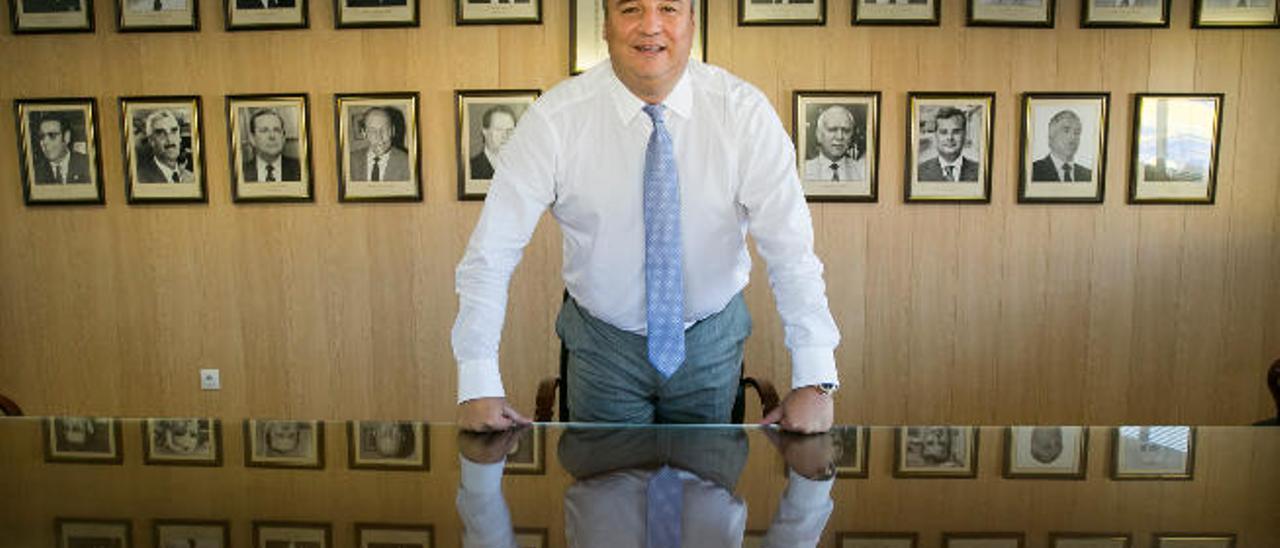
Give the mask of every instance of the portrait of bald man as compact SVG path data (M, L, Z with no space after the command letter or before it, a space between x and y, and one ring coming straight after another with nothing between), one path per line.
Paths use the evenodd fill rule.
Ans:
M404 114L393 106L375 106L367 109L358 115L356 131L350 134L349 153L350 180L361 182L396 181L410 181L409 156L405 147L405 131Z
M860 130L860 124L849 106L834 104L823 107L813 126L814 141L817 145L817 154L805 160L804 171L804 181L861 181L865 179L865 136Z

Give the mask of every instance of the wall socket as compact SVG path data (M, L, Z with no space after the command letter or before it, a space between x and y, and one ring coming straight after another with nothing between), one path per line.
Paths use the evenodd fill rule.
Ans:
M202 390L220 390L220 373L218 369L200 369L200 381Z

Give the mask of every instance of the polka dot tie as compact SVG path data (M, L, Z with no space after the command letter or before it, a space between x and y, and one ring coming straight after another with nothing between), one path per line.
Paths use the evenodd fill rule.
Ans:
M646 528L646 548L677 548L681 546L681 524L683 508L683 483L676 470L665 466L652 476L647 487Z
M644 171L645 272L647 325L647 349L650 362L665 379L673 375L685 360L685 342L684 338L680 196L677 170L671 138L664 124L662 105L645 105L644 110L652 119L654 127L647 146Z

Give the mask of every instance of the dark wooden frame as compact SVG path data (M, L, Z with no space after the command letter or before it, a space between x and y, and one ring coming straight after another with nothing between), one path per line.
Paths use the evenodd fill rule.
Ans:
M835 469L835 477L842 479L864 479L869 477L870 432L872 428L869 426L861 426L847 425L857 429L855 446L860 450L855 460L859 463L857 468L841 467L834 463Z
M196 32L200 31L199 0L188 0L190 10L191 20L190 24L178 24L144 25L126 26L125 19L125 0L115 0L116 14L116 24L118 32L124 33L143 32Z
M221 467L223 461L223 441L221 419L206 417L193 417L189 418L177 417L160 417L140 419L144 465ZM152 439L153 435L152 420L180 419L201 420L210 421L210 436L214 454L212 460L184 460L157 458L152 456Z
M422 181L422 150L420 129L421 125L419 104L420 97L418 92L382 92L370 93L335 94L334 105L335 133L335 144L337 159L338 202L423 202L425 196ZM407 101L412 111L413 124L406 123L405 132L413 132L413 151L408 151L414 155L410 164L413 169L415 194L400 196L354 197L348 196L347 189L348 181L346 175L348 156L347 145L343 130L347 120L343 113L344 101L355 100L376 100L379 99Z
M1026 543L1024 533L1016 532L943 532L941 539L941 548L950 548L950 541L955 540L990 539L996 539L1007 540L1016 539L1018 548L1023 548Z
M1169 28L1170 24L1171 0L1162 0L1161 5L1162 16L1160 21L1150 22L1124 21L1111 21L1091 19L1092 13L1092 0L1082 0L1080 15L1080 28Z
M152 521L152 545L156 548L163 548L160 544L160 531L162 527L171 526L202 527L216 527L221 530L222 538L222 544L223 548L231 546L230 541L230 520L195 520L173 519L156 519Z
M1064 92L1027 92L1022 95L1022 120L1020 136L1017 199L1018 203L1103 203L1105 198L1105 186L1109 137L1110 93ZM1026 179L1027 162L1031 144L1028 139L1032 124L1031 109L1031 102L1039 99L1060 99L1101 100L1102 110L1098 122L1100 143L1099 154L1094 170L1097 180L1097 187L1094 197L1067 197L1063 198L1047 197L1027 197L1027 185L1032 182Z
M233 23L233 17L238 8L234 8L235 0L223 0L224 6L223 13L225 30L229 32L240 31L275 30L310 29L309 20L310 0L295 0L300 6L301 20L297 22L243 23Z
M530 0L536 4L536 14L534 19L510 18L480 19L468 20L463 19L463 3L466 0L455 0L455 26L502 25L541 25L543 22L543 0Z
M21 19L18 13L18 3L23 0L9 0L9 9L12 34L54 34L77 33L95 33L95 21L93 0L83 0L85 20L83 26L63 27L45 27L25 28L21 27Z
M54 530L57 548L69 548L63 541L65 526L72 524L107 525L122 526L124 529L124 547L132 547L132 522L128 519L75 518L61 517L55 517L54 524Z
M123 461L124 448L122 442L122 430L123 424L121 420L116 418L96 417L83 417L90 419L103 419L107 421L111 429L109 434L112 438L115 448L114 453L108 456L98 457L71 457L54 455L54 421L61 418L69 418L64 416L50 416L41 421L42 430L44 461L50 463L121 465Z
M319 530L323 531L324 541L324 548L334 548L332 538L332 524L325 522L281 521L264 521L254 520L251 525L252 531L252 540L254 548L260 547L262 543L261 532L262 528L281 528Z
M408 524L386 523L357 522L354 524L355 538L355 544L356 548L363 548L364 544L363 539L365 532L370 531L401 531L424 532L429 535L430 543L423 548L432 548L437 545L434 526L430 524Z
M324 421L310 421L286 419L244 419L243 428L244 466L249 467L321 470L325 468L325 448ZM316 463L299 464L267 462L255 460L253 450L256 443L256 437L254 433L256 426L251 429L250 422L261 423L268 421L276 421L310 423L314 425L315 434Z
M1123 547L1128 548L1132 546L1132 536L1127 533L1093 533L1071 532L1050 532L1048 536L1048 548L1057 548L1057 542L1061 539L1123 539L1124 542Z
M347 444L348 468L355 470L385 470L408 471L430 471L430 459L429 424L421 421L377 421L349 420L347 424ZM402 464L360 463L357 459L357 450L359 443L359 436L358 423L367 423L370 422L408 422L412 424L417 438L416 443L423 459L420 463Z
M208 203L207 170L205 159L203 112L201 98L197 96L131 96L119 98L118 107L120 113L121 131L121 144L125 186L126 202L130 204L185 203ZM163 198L151 197L139 197L134 195L134 182L130 166L134 161L133 157L134 147L131 138L131 122L128 118L127 106L134 102L161 102L186 103L192 107L194 116L192 127L193 151L198 151L194 159L199 168L199 178L197 182L201 194L196 197Z
M859 20L859 4L860 0L852 0L851 25L857 26L861 25L878 26L940 26L941 16L941 2L944 0L929 0L932 4L933 8L931 17L922 19L897 19L893 18L875 19L867 19Z
M1086 426L1080 426L1081 432L1080 440L1078 469L1071 473L1025 472L1016 472L1012 471L1013 455L1013 427L1004 427L1003 444L1004 442L1002 475L1003 479L1038 479L1061 480L1082 480L1086 479L1088 467L1088 441L1090 428Z
M894 429L893 478L950 479L973 479L977 477L978 469L978 457L980 430L977 426L956 426L952 425L940 426L900 426ZM906 456L903 450L907 428L927 428L934 427L956 428L970 433L972 442L969 446L967 469L955 472L949 471L919 471L905 470L904 461Z
M585 67L581 70L577 70L577 41L576 30L579 23L577 16L577 7L579 2L595 2L599 0L569 0L569 19L570 23L568 27L569 39L569 75L573 76L584 71L590 67ZM696 45L701 47L700 60L704 62L708 59L708 42L707 38L708 30L707 15L708 11L707 3L715 0L693 0L699 3L697 18L698 29L695 37Z
M1223 540L1227 541L1227 548L1235 548L1237 544L1237 535L1233 533L1194 533L1172 532L1158 532L1152 534L1151 548L1162 548L1161 541L1166 540Z
M1223 103L1226 96L1222 93L1138 93L1133 95L1130 143L1128 192L1127 199L1129 204L1165 204L1210 205L1216 203L1217 177L1222 140ZM1138 173L1141 167L1139 162L1142 100L1149 99L1213 99L1215 103L1212 143L1208 167L1207 194L1206 199L1162 198L1137 198Z
M869 100L871 117L867 129L867 137L874 142L874 150L868 150L864 157L872 160L868 170L870 192L866 195L851 194L847 195L829 194L805 194L806 201L815 203L822 202L857 202L878 203L881 141L881 93L877 91L795 90L792 94L792 132L797 154L797 165L802 183L804 179L803 170L804 158L801 154L801 142L808 137L800 134L800 102L802 98L824 98L829 97L834 99L855 97Z
M334 25L336 29L388 28L417 28L421 26L421 0L406 0L406 6L410 7L411 17L406 20L368 21L345 21L343 12L348 9L362 9L345 7L343 4L345 0L333 0Z
M315 201L315 174L314 170L310 116L309 95L304 93L294 94L245 94L227 95L225 102L228 143L227 155L230 166L230 183L233 203L272 203L289 202L294 203ZM299 134L305 141L305 158L299 158L300 165L306 168L306 181L298 182L305 185L307 191L304 197L273 196L265 197L249 197L241 196L239 186L240 172L239 127L235 111L237 101L257 101L260 100L301 101L301 110L298 122L303 126Z
M903 183L904 203L983 204L991 203L992 189L993 156L994 146L993 141L995 133L996 96L995 92L908 92L906 124L906 163ZM986 101L985 132L983 176L975 184L981 185L983 190L982 196L977 198L955 197L916 197L912 195L913 174L919 164L915 129L919 124L917 117L917 101L933 99L956 100Z
M1202 20L1203 12L1203 0L1195 0L1192 8L1191 27L1198 29L1267 29L1280 28L1280 2L1272 6L1273 12L1271 21L1245 22L1217 23L1206 23Z
M909 540L912 548L918 547L919 537L918 533L912 532L847 532L834 532L835 548L842 548L844 540L849 539L882 539Z
M527 534L540 536L541 540L540 548L550 548L549 541L549 533L547 528L515 527L513 531L515 535Z
M469 154L465 154L463 144L464 138L469 139L470 127L463 128L465 101L472 99L515 97L531 95L530 105L541 96L541 90L535 89L459 89L454 92L455 104L454 122L455 130L455 151L457 171L457 200L462 201L483 201L487 195L486 193L469 193L466 188L467 178L467 169L470 158ZM467 153L472 152L468 148Z
M1112 427L1111 432L1110 465L1109 469L1111 479L1117 481L1190 481L1194 479L1196 447L1196 427L1190 426L1176 425L1188 429L1186 473L1166 474L1123 474L1119 469L1120 435L1120 426Z
M96 97L65 97L44 99L14 99L14 108L18 145L20 180L25 205L32 206L57 205L105 205L105 175L102 169L102 149L100 143ZM93 147L93 157L90 165L94 171L96 196L91 199L69 200L58 199L50 200L32 200L32 187L36 184L27 164L28 148L30 141L27 124L26 109L33 106L65 105L88 107L85 126L86 134L86 143Z
M816 20L796 19L761 19L749 21L746 18L746 8L750 0L737 0L737 25L741 27L750 26L825 26L827 19L828 5L826 0L813 0L818 10L818 16Z
M529 433L530 439L535 443L532 451L534 462L530 464L514 464L508 460L504 464L504 475L544 475L546 470L546 427L539 425L533 425L526 429Z
M1056 0L1044 0L1047 4L1047 19L1042 21L1005 20L993 19L977 19L975 13L975 0L966 0L966 25L973 27L996 27L1019 28L1054 28L1056 18ZM1090 0L1082 0L1087 2Z

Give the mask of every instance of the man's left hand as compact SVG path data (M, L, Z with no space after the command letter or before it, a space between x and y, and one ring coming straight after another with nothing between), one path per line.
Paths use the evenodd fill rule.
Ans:
M823 393L815 387L805 386L791 391L779 406L767 415L759 424L778 424L785 430L798 433L809 434L827 432L833 423L833 402L831 396Z

